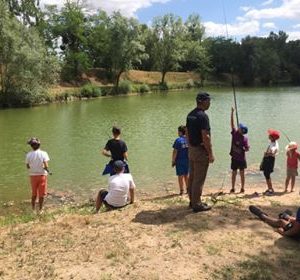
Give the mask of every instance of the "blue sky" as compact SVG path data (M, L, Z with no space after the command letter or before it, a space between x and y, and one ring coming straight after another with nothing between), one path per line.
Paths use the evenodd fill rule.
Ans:
M289 36L290 40L300 39L300 0L255 0L251 1L241 0L86 0L87 5L92 9L96 9L100 8L110 13L114 10L119 10L123 15L136 17L139 21L151 25L152 18L169 13L175 14L181 17L185 20L187 16L193 13L199 14L206 29L206 36L226 36L225 17L226 15L227 27L229 36L238 40L248 35L255 36L267 36L270 31L278 32L280 30L285 31ZM43 0L42 2L48 4L56 4L61 5L62 0Z

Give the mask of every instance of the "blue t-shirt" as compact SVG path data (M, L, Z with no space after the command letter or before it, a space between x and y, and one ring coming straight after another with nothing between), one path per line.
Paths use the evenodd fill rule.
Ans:
M177 150L177 153L176 160L188 160L188 146L186 137L181 136L176 139L173 145L173 148Z

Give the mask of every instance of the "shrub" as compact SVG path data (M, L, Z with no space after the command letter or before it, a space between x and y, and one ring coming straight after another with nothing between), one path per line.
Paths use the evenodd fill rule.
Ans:
M168 84L165 82L164 83L160 83L159 85L159 89L162 90L168 90L169 88Z
M2 107L29 107L35 104L39 104L44 102L47 100L47 96L45 92L41 89L40 93L33 92L29 90L25 89L12 89L11 91L1 92L0 94L1 96L0 103Z
M145 93L150 91L150 87L146 84L142 84L139 88L139 92L141 93Z
M131 92L132 92L133 86L132 88L132 83L130 81L126 80L122 80L121 82L120 80L118 91L119 94L127 94Z
M187 89L188 88L192 88L195 87L195 84L193 79L188 79L187 83L186 84Z
M81 97L91 98L92 97L97 97L101 96L101 89L98 87L94 85L90 84L87 84L85 85L81 88L80 93Z
M108 95L113 93L113 87L109 86L104 86L100 88L101 90L101 95L104 96Z

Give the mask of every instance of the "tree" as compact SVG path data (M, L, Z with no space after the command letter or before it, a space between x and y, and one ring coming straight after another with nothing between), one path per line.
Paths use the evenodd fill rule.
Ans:
M183 38L182 36L184 31L182 22L180 18L172 14L168 14L161 17L157 17L153 19L152 30L153 28L153 55L155 59L156 63L156 68L161 72L162 76L161 80L161 84L165 84L165 76L168 71L176 70L179 66L179 62L182 60L183 56Z
M201 24L200 16L197 14L191 14L189 16L184 24L185 29L186 33L186 38L189 42L190 41L201 43L203 39L203 37L205 33L205 29L204 25Z
M245 37L247 38L242 39L241 50L242 53L241 58L241 67L239 73L241 79L244 85L253 85L257 76L257 73L259 68L259 64L258 63L259 59L257 51L256 39L249 36Z
M288 73L289 74L291 82L294 84L299 85L300 83L300 40L294 40L296 41L291 41L287 42L284 55L284 59L286 63L287 74Z
M11 14L18 17L20 19L21 19L23 24L26 25L37 26L39 23L41 16L42 18L42 13L40 7L39 8L40 2L39 0L7 0L8 7Z
M180 64L184 71L194 71L200 73L201 81L202 86L207 74L211 71L210 62L210 58L207 51L207 44L203 43L203 38L205 31L205 27L201 24L199 15L194 14L189 16L187 20L184 24L184 32L183 41L184 39L183 58Z
M0 50L1 82L1 102L2 106L27 106L42 101L47 88L50 84L54 82L57 77L58 69L58 64L56 58L48 55L46 48L36 29L30 26L25 26L18 20L14 17L10 16L8 8L3 0L0 0Z
M213 67L213 73L218 76L224 73L231 73L231 72L235 73L239 72L240 68L241 58L240 60L241 53L241 49L240 44L235 42L231 39L228 39L224 37L220 37L212 38L210 37L205 40L205 44L207 45L208 53L211 58L211 64Z
M97 15L92 15L94 16L89 17L88 21L87 44L87 51L92 63L93 67L104 67L105 69L109 69L108 61L107 57L109 50L109 38L108 25L109 19L106 13L100 10Z
M141 63L141 60L146 57L144 45L141 43L140 38L141 35L138 22L132 18L127 18L123 16L118 12L114 12L109 19L108 24L108 42L109 47L108 50L107 57L113 77L114 82L117 93L118 91L119 81L122 73L132 68L133 63Z
M63 60L62 73L62 78L67 81L80 80L83 73L89 68L91 64L87 50L87 34L88 28L87 23L87 19L84 14L82 5L78 2L67 1L61 11L60 13L53 6L50 11L54 13L49 15L51 24L50 28L54 38L62 43L60 47Z

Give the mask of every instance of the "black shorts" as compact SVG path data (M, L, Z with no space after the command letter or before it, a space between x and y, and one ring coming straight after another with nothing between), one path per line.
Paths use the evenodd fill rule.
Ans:
M108 191L103 189L103 190L100 191L100 196L102 201L106 201L104 200L106 196L108 193Z
M238 169L241 170L243 170L247 168L247 165L246 160L242 161L237 160L233 158L231 160L231 169L234 171Z
M268 180L270 179L270 175L273 171L275 163L275 157L269 156L268 157L264 157L261 165L261 169L263 172L266 179Z

